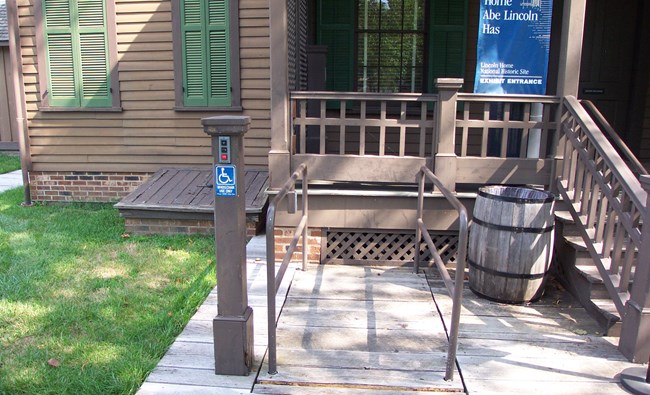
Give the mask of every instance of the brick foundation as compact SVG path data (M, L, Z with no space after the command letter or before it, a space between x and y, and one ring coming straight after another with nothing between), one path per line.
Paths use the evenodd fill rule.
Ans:
M277 262L282 260L293 238L294 228L280 227L276 227L274 232L275 238L275 254ZM322 230L319 228L310 228L308 231L308 254L307 258L309 263L320 263ZM290 261L302 261L302 240L299 242L293 255Z
M91 202L115 202L129 194L148 179L151 173L118 173L96 172L45 172L31 171L30 175L31 195L34 201L70 202L74 201Z
M137 235L163 234L167 235L184 234L214 234L213 220L176 219L140 218L125 218L125 231L130 234ZM260 225L255 222L251 222L247 221L246 226L246 234L249 238L255 236L259 231Z

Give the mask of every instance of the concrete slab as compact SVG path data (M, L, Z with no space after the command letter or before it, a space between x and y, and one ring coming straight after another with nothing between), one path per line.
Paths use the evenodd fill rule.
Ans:
M22 174L22 170L17 170L9 173L0 174L0 193L5 191L23 186Z

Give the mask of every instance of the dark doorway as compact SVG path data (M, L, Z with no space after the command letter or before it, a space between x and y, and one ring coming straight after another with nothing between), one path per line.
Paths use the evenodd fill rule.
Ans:
M631 115L630 109L635 80L635 67L640 29L640 22L638 15L640 6L638 0L587 0L583 50L580 77L579 98L592 101L623 139L629 144L634 141L632 134L640 131L632 132Z

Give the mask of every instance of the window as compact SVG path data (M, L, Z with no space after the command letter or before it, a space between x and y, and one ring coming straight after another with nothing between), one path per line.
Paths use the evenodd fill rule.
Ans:
M423 87L424 55L424 0L400 0L396 1L378 0L363 0L358 3L357 42L357 90L364 92L421 92Z
M239 106L239 89L238 27L238 2L231 0L176 0L174 14L174 43L176 67L176 104L178 109L227 108Z
M61 108L84 109L118 108L119 104L115 63L116 51L111 51L114 47L114 23L108 21L108 16L114 15L114 4L110 1L106 4L104 0L42 0L36 2L36 14L38 19L37 44L45 56L38 57L42 99L41 108Z
M317 43L327 46L327 89L333 91L390 92L434 92L434 79L441 77L464 77L467 0L319 0L317 11Z

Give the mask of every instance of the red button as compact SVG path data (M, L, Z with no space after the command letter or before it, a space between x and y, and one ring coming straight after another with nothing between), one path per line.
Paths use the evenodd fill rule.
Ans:
M221 156L221 160L225 161L226 160L228 159L228 155L226 154L222 154Z

